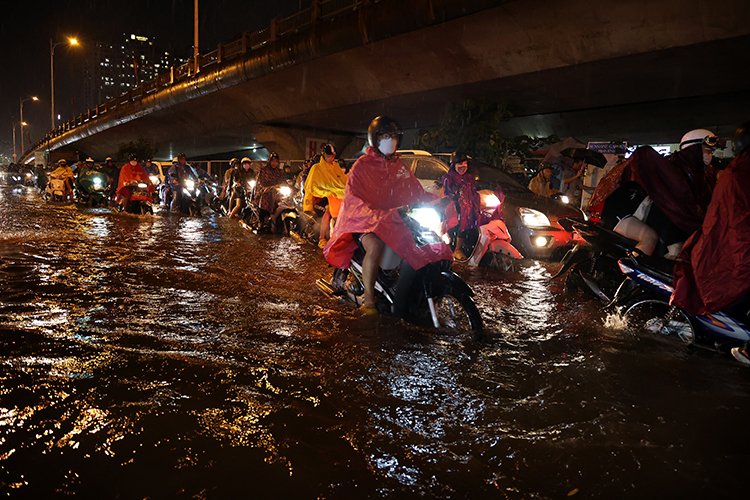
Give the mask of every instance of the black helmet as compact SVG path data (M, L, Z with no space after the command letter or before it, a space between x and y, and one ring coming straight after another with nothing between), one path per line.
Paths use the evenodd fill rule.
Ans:
M387 133L397 136L399 146L403 132L399 124L394 120L385 116L378 116L372 120L368 128L368 142L371 147L377 148L378 142L378 138L382 135Z
M186 155L183 153L179 153L176 158L179 160L180 159L186 159Z
M235 166L239 165L239 159L235 157L232 157L229 162L230 166Z
M750 122L745 122L737 128L734 134L733 139L733 149L735 156L738 156L747 150L748 146L750 146Z
M137 160L137 156L133 153L131 153L130 155L129 153L128 159L129 161L136 160Z
M322 146L321 150L321 154L326 155L336 155L336 151L334 145L329 143Z
M469 159L468 155L464 152L460 150L456 150L458 151L454 151L451 155L450 162L451 166L455 166L456 164L461 163L465 161L468 161Z
M268 161L276 160L279 161L280 159L279 155L275 152L271 152L269 155Z

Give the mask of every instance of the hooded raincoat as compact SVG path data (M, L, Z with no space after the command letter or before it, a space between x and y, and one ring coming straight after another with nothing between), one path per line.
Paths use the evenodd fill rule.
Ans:
M700 229L711 195L703 172L702 145L695 145L684 149L667 157L662 156L649 146L639 147L628 160L613 168L599 183L590 202L589 209L593 215L600 215L606 199L625 182L632 181L639 185L669 220L678 228L688 234Z
M327 198L330 212L332 217L337 218L339 214L342 199L344 195L347 179L346 175L337 163L330 164L321 156L320 161L311 167L304 185L305 194L303 202L303 210L308 213L314 209L314 198Z
M422 202L431 202L436 200L435 196L424 191L419 181L404 165L398 157L387 159L376 153L372 148L368 148L366 154L357 160L348 177L340 214L331 239L324 249L324 254L328 262L336 268L347 268L357 247L354 234L373 233L415 269L419 269L432 262L443 260L452 260L452 253L450 247L443 243L439 243L418 247L410 231L401 218L397 208Z
M745 153L734 160L719 178L704 221L700 229L688 239L675 267L674 292L672 296L672 303L694 314L712 313L724 309L750 294L750 153Z
M443 179L443 184L444 192L446 197L454 200L457 205L460 218L459 231L463 232L477 227L480 214L480 204L479 195L475 187L475 181L473 176L468 171L463 174L458 173L452 165L450 169Z
M153 193L154 187L150 180L149 175L139 162L134 167L128 162L121 167L119 176L117 192L118 197L125 195L122 191L128 184L142 182L147 185L149 193Z

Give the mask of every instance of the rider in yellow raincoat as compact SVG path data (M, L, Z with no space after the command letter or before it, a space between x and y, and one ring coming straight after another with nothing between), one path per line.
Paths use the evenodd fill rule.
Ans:
M322 248L327 242L327 231L331 217L335 220L338 216L347 181L347 177L336 160L336 151L332 144L327 144L323 147L320 161L312 166L305 183L304 190L303 210L308 213L313 212L316 198L328 198L328 208L321 223L320 237L319 244Z

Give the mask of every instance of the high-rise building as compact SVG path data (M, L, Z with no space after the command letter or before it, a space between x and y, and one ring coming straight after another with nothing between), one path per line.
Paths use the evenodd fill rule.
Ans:
M89 61L84 71L84 86L83 90L86 102L86 107L90 108L122 94L136 87L141 83L152 80L159 75L170 71L172 65L178 66L186 62L157 47L153 38L134 34L124 34L121 43L96 43L93 56Z

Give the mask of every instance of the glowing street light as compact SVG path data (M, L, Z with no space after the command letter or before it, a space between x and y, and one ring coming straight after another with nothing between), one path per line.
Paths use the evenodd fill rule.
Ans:
M24 126L25 124L23 117L23 104L28 101L39 101L39 98L35 96L28 97L19 99L20 118L21 126ZM24 144L24 137L23 130L21 130L21 134L20 143L21 154L25 153Z
M79 41L74 37L68 37L65 41L54 43L52 39L50 39L50 68L51 90L51 129L55 129L54 93L54 54L56 46L67 45L75 47L80 45Z

